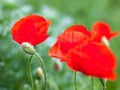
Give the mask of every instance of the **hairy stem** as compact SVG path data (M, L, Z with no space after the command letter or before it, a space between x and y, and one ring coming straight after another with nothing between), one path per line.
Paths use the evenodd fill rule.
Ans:
M106 90L106 81L104 79L100 79L100 81L102 85L102 90Z
M94 79L95 78L91 77L91 90L94 90Z
M31 71L31 66L33 54L32 56L31 54L30 59L28 65L28 69L30 81L31 82L32 90L34 90L34 85L32 76Z
M77 72L74 72L74 84L75 90L77 90Z
M38 60L40 63L42 67L44 75L45 83L45 89L43 90L47 90L47 78L46 73L45 66L43 62L43 60L39 54L37 53L34 54L37 56Z

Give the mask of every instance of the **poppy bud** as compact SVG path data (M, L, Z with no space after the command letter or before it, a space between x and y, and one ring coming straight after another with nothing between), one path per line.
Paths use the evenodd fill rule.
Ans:
M54 70L59 71L60 69L60 68L59 64L55 63L54 66Z
M26 42L23 42L21 45L22 49L27 53L30 54L34 54L36 52L33 46L30 44Z
M36 71L36 76L38 80L42 80L41 79L43 75L43 72L41 68L39 66Z
M109 42L105 36L102 37L102 41L108 48L109 46Z

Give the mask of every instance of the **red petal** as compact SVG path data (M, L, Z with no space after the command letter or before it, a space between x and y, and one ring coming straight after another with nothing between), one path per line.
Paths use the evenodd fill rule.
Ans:
M37 25L32 25L31 24L31 32L30 29L25 30L27 31L26 34L29 44L30 43L34 45L38 44L45 40L48 36L47 34L46 34L48 29L48 25L47 22L36 22L35 24ZM32 27L32 26L33 26L33 30Z
M48 53L49 55L49 56L53 57L58 58L62 61L63 58L66 53L60 46L58 42L56 42L50 49Z
M92 27L92 37L95 41L99 41L100 42L102 37L105 36L108 40L117 35L118 35L118 32L111 32L111 29L109 25L104 22L99 21L95 23L94 23Z
M76 71L78 71L82 72L87 75L94 76L101 78L106 78L110 80L114 80L116 79L116 75L114 71L114 70L116 66L116 59L114 55L110 49L108 48L103 44L98 43L94 42L86 42L88 43L84 43L80 45L75 48L71 49L66 55L64 58L70 68Z
M59 36L58 35L58 40L57 41L50 50L49 53L50 56L55 57L61 59L61 61L64 61L63 58L66 53L71 49L75 47L77 45L81 43L85 40L89 38L88 36L80 32L72 31L70 32L65 32Z
M87 30L85 26L81 25L75 25L73 26L72 26L66 29L65 32L74 31L80 32L85 34L89 36L91 36L91 33Z
M66 32L61 35L58 37L58 41L60 44L62 48L65 48L63 49L67 52L71 49L75 47L76 45L80 44L85 40L89 38L89 36L88 36L83 33L74 31L75 32Z
M120 32L112 32L111 34L111 38L110 39L120 34L118 33Z
M14 25L11 30L13 38L15 41L21 44L21 43L25 42L32 43L30 44L35 45L40 43L44 41L48 36L47 33L46 35L48 28L48 24L49 24L42 16L31 14L33 15L29 15L22 18L14 24Z

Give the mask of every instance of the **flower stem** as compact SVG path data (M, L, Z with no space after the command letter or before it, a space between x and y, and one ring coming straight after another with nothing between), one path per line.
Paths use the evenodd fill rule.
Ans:
M34 90L34 85L32 76L31 71L31 66L33 54L32 56L31 54L30 59L28 65L29 67L28 68L30 81L31 82L32 90Z
M91 90L94 90L94 79L95 78L91 77Z
M47 90L47 78L45 68L45 64L44 66L43 60L40 55L36 52L35 55L37 56L38 60L40 63L42 67L44 75L45 83L45 90Z
M77 72L74 72L74 84L75 90L77 90Z
M106 90L106 81L104 79L100 79L100 81L102 85L102 90Z
M36 90L41 90L41 86L42 82L41 84L39 80L36 80Z

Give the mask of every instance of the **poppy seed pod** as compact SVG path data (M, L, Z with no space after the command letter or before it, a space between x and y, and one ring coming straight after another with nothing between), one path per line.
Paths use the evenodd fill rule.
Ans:
M41 80L43 76L43 72L41 68L39 66L36 71L36 78L39 80Z

